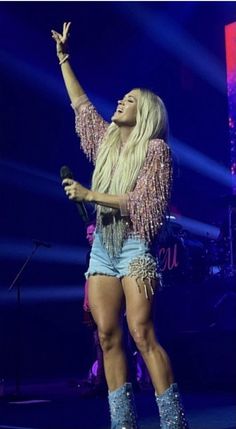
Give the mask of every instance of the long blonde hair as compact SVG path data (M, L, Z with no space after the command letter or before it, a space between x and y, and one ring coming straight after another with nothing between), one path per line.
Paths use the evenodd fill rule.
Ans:
M137 109L136 124L121 151L120 129L115 123L111 123L107 131L99 150L93 175L92 182L92 189L104 193L109 193L115 195L121 195L133 190L139 173L143 165L147 152L148 144L151 139L158 138L162 139L166 141L168 136L168 115L164 104L160 97L148 90L144 89L139 89L139 94L137 105ZM112 211L102 206L101 211L103 212Z

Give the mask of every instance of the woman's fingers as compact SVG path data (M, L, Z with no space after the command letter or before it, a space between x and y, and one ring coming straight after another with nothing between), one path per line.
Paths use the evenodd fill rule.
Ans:
M51 30L52 34L56 36L59 36L59 33L57 31L53 30Z
M68 22L66 26L66 30L67 34L69 31L70 25L71 27L71 22Z
M67 178L63 180L62 183L65 192L68 196L75 191L75 186L76 182L75 182L71 179Z
M55 31L56 30L51 30L53 39L57 42L60 43L62 38L62 35Z
M52 38L54 39L56 43L59 43L59 41L58 37L52 34Z
M64 190L69 199L77 201L81 201L84 199L85 193L85 188L82 186L77 182L71 179L67 178L62 181L62 185L64 186Z
M72 197L73 191L73 189L71 189L71 186L66 186L65 185L64 190L66 194L69 198Z
M62 184L64 186L71 186L72 184L77 183L72 179L68 178L64 178L66 179L63 179Z
M63 36L64 42L69 36L69 27L70 29L71 22L67 23L64 23L63 26Z
M61 34L56 31L52 29L51 31L52 35L52 38L58 43L62 43L64 44L69 36L69 30L71 23L72 22L64 22L63 26L63 30L62 34Z
M63 27L63 34L64 32L67 33L70 27L71 23L72 22L64 22Z

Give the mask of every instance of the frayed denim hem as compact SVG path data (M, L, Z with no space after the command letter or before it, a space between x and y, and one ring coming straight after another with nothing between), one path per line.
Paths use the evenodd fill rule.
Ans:
M86 279L87 280L90 276L101 275L105 276L114 277L120 279L125 276L122 274L113 274L113 275L109 273L102 272L96 271L88 271L84 274Z

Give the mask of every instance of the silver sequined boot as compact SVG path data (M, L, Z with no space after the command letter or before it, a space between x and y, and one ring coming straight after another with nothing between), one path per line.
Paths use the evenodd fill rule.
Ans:
M186 419L178 388L176 383L173 383L162 395L155 395L157 404L159 409L160 419L161 425L161 429L190 429Z
M111 419L111 429L138 429L134 399L134 397L131 383L126 383L114 391L110 392L108 396L110 409Z

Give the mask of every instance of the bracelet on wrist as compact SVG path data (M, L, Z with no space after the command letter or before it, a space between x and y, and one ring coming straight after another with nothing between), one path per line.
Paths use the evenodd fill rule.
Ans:
M61 65L66 61L68 60L69 56L69 54L67 54L59 61L59 65Z

